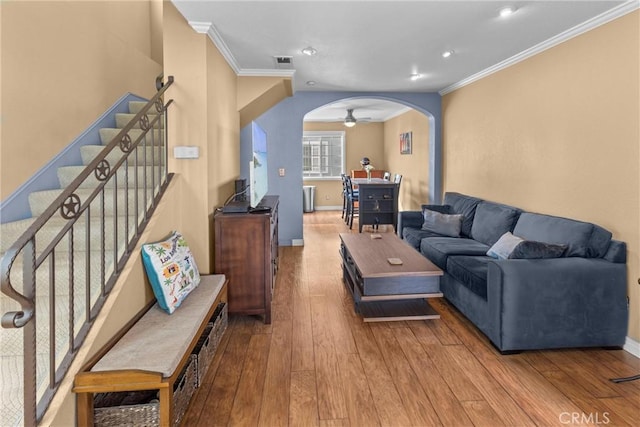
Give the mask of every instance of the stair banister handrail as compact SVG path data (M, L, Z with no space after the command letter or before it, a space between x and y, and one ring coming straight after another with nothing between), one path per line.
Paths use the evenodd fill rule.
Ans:
M173 76L168 76L167 81L150 100L146 107L140 110L134 117L113 139L93 161L89 163L81 173L62 192L54 201L27 229L6 252L0 263L0 291L20 304L22 310L16 311L8 311L2 315L1 324L4 328L22 328L33 318L35 307L34 302L19 292L12 286L10 276L11 267L19 254L34 238L36 234L54 214L64 207L63 203L73 195L81 183L93 173L106 157L116 146L120 146L128 138L128 132L142 119L148 123L148 117L147 112L153 103L160 114L171 102L170 100L165 107L162 103L162 96L174 81ZM117 168L113 167L110 172L109 178L114 174ZM89 203L85 203L85 209Z

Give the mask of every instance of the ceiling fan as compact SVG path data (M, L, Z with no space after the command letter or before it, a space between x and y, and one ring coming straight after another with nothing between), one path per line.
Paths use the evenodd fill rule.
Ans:
M372 119L369 117L362 117L358 119L355 118L353 114L354 109L347 109L347 114L345 118L344 119L344 125L348 127L354 127L357 121L363 122L361 121L368 121Z

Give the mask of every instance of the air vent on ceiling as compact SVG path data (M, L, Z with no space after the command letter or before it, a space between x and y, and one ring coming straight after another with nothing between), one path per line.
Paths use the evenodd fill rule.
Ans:
M293 69L293 57L291 56L274 56L275 66L278 69Z

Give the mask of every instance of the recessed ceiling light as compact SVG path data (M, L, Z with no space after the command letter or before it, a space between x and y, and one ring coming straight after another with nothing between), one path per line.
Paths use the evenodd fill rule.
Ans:
M442 57L445 58L447 58L453 55L454 52L451 50L447 50L442 53Z
M317 83L315 81L311 80L307 81L306 80L306 85L311 86L313 86Z
M422 74L417 73L413 73L412 75L411 73L410 79L413 81L415 81L421 78L422 76Z
M309 56L313 56L317 54L317 50L314 48L310 46L303 49L302 48L302 53Z
M516 12L517 8L516 8L512 6L508 6L501 9L500 9L499 13L500 17L502 17L504 18L509 16Z

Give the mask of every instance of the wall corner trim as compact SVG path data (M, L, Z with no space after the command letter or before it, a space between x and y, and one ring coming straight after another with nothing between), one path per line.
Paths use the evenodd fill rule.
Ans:
M624 3L555 36L496 64L440 90L438 93L442 96L447 94L492 74L516 64L584 33L634 11L640 7L640 1L636 0L630 0Z
M630 337L628 336L627 335L623 349L638 358L640 358L640 342L636 341Z

